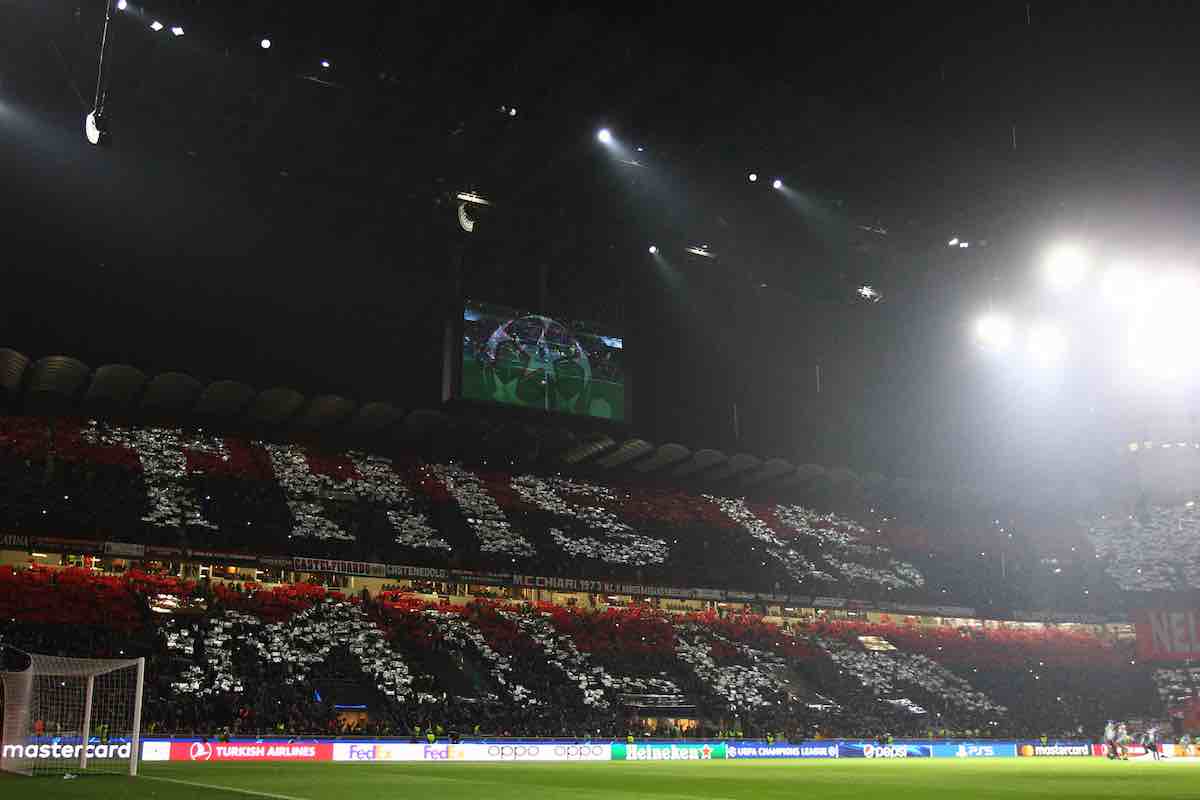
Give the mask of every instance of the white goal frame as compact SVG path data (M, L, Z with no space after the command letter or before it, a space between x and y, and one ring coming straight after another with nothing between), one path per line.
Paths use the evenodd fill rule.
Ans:
M0 729L0 771L27 775L122 771L128 748L128 775L137 776L140 754L140 734L146 659L88 659L32 654L9 648L30 661L27 668L17 671L0 671L0 682L4 689L3 725ZM118 743L106 742L111 734Z

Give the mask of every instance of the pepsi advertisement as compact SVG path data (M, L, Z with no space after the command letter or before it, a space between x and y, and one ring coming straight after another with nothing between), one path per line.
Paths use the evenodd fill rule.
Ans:
M838 746L838 758L902 759L911 758L928 758L932 756L932 745L900 742L889 744L880 744L876 742L860 741L841 741Z

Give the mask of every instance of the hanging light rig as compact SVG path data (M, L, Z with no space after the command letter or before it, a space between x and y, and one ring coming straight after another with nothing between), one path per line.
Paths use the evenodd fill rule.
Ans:
M107 92L105 71L107 51L110 45L110 25L114 5L122 0L107 0L105 18L102 34L94 101L92 109L85 117L84 132L89 143L96 146L105 146L111 144L111 136L105 106Z

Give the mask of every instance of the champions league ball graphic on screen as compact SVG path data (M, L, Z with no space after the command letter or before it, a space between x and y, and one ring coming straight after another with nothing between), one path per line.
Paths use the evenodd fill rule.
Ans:
M505 322L494 331L479 354L488 388L494 401L577 414L588 414L591 410L591 367L586 353L571 331L561 323L544 316L529 315Z

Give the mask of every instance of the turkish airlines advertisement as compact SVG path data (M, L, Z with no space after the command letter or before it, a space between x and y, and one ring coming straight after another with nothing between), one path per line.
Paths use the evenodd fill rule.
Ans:
M143 746L142 761L221 762L242 761L333 761L334 745L328 742L308 743L265 742L247 741L219 742L190 741L146 741Z
M1178 611L1144 610L1132 613L1136 634L1136 646L1139 659L1146 661L1181 661L1200 658L1200 613L1194 610Z

